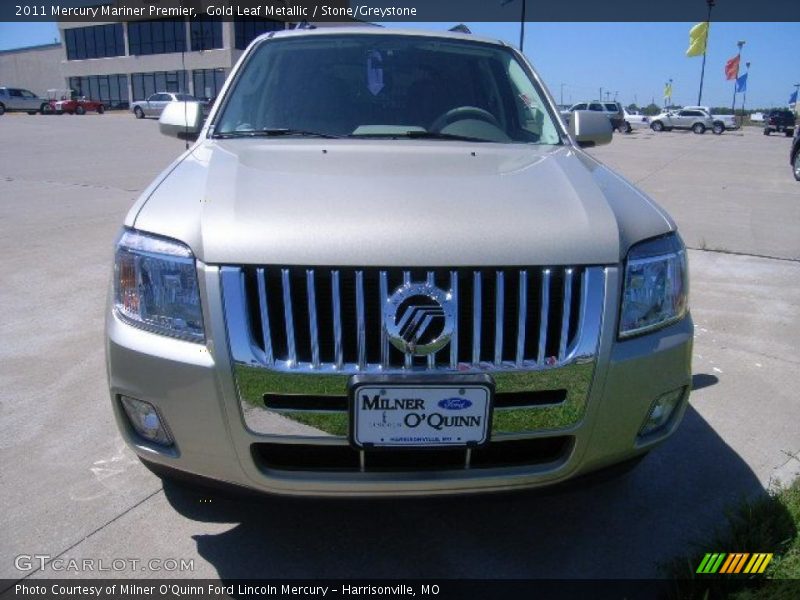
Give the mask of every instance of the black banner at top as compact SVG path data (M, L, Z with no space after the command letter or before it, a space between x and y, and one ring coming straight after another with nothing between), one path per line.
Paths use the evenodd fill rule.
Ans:
M165 18L190 19L213 17L225 20L252 19L269 19L293 22L441 22L518 22L524 12L526 22L656 22L698 22L708 19L709 4L713 5L710 18L714 21L775 22L800 21L800 0L671 0L661 3L638 0L614 0L603 2L595 0L105 0L3 0L0 4L0 21L60 21L107 22Z

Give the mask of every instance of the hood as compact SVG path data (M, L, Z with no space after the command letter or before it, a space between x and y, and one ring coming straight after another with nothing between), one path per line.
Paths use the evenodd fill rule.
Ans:
M155 186L129 222L137 228L185 241L200 259L209 264L324 265L355 266L437 266L609 264L618 262L632 242L669 231L673 226L663 213L638 191L583 152L568 146L509 145L409 140L353 140L237 139L202 141Z

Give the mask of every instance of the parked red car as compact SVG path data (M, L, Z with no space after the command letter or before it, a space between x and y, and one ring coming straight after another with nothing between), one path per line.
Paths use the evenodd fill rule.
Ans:
M59 114L64 113L82 115L90 111L95 111L100 115L106 110L103 102L88 99L84 97L79 97L74 90L48 90L47 94L48 96L50 109L44 112Z

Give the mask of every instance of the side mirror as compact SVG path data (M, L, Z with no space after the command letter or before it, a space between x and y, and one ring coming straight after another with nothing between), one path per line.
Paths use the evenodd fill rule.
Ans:
M196 139L203 125L203 111L200 103L191 101L187 102L177 101L166 103L159 119L159 129L162 134L183 139L192 140Z
M603 113L592 111L584 111L574 111L570 120L568 128L570 132L577 142L580 147L592 147L607 144L612 141L612 129L610 119Z

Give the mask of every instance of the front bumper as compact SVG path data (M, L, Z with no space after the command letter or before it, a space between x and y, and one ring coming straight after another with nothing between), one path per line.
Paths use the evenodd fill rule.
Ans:
M540 453L541 460L497 466L488 463L467 469L425 469L412 467L393 470L302 469L282 466L281 457L307 451L299 442L308 442L307 431L297 430L297 424L289 421L283 436L256 434L244 418L228 345L219 268L199 266L207 339L205 346L159 336L130 326L108 311L106 347L110 394L119 428L130 447L143 459L178 470L266 492L313 495L385 495L461 493L510 490L554 484L642 454L671 435L680 422L690 387L693 325L689 316L677 323L645 336L622 342L616 340L619 275L617 268L608 268L602 332L593 373L588 382L584 412L578 420L563 428L543 420L539 429L520 435L501 435L497 442L530 446L531 451ZM167 449L148 442L134 432L118 400L123 394L154 404L175 438L175 445ZM684 390L681 404L665 427L644 439L637 435L656 397L677 389ZM351 452L344 436L320 435L311 439L317 457L347 455ZM562 368L539 374L550 378Z

